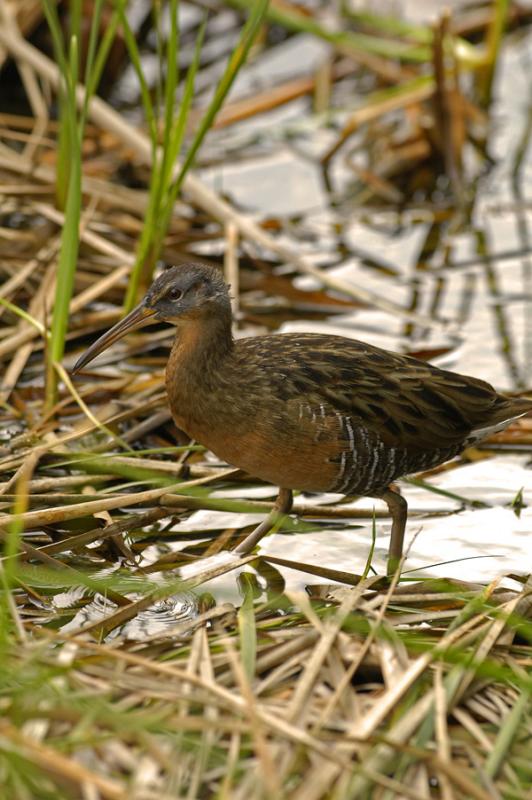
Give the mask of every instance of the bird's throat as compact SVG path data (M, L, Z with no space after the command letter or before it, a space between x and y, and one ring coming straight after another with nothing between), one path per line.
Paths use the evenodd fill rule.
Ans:
M171 411L178 426L188 432L195 427L195 422L206 419L207 405L210 410L218 395L223 392L226 373L225 364L231 355L234 345L231 330L231 317L213 316L206 318L191 319L178 328L166 369L166 384Z

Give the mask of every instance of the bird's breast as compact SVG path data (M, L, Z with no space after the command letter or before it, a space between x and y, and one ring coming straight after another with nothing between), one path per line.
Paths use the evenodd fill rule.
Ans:
M404 448L388 446L375 432L363 426L358 419L343 414L320 403L313 405L301 402L275 404L270 401L266 408L257 402L244 413L232 404L217 402L199 414L185 414L176 406L172 408L175 423L193 438L208 448L222 460L237 467L258 478L286 488L312 492L333 492L345 494L380 494L395 479L405 474L427 468L444 459L444 454L433 452L411 454Z

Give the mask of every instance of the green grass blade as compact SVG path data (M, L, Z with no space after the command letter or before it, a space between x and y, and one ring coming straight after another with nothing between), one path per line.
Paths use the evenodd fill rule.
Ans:
M366 580L371 570L372 574L376 574L375 570L372 566L372 562L375 548L376 540L376 519L375 514L373 514L372 523L372 539L370 547L362 576L362 581Z
M395 37L403 36L422 44L431 45L433 38L433 31L429 26L417 25L397 16L391 16L379 14L364 10L351 10L347 4L343 4L342 10L345 15L354 22L359 25L371 28L381 33Z
M116 11L107 25L98 49L96 53L93 66L86 76L86 92L82 118L84 125L87 117L89 100L96 91L112 45L115 38L119 22L119 16Z
M253 586L245 572L240 577L240 585L243 589L244 593L244 599L238 613L238 624L240 639L240 650L242 666L249 682L251 682L255 674L255 670L257 643L257 636L256 623L254 609L254 597Z
M47 332L45 326L38 320L31 316L28 312L12 303L6 299L0 297L0 304L22 319L27 322L38 331L40 335L46 338Z
M43 9L51 35L54 53L57 62L60 68L61 75L65 78L68 72L65 56L66 47L57 11L56 4L51 2L51 0L43 0Z
M177 191L180 187L186 174L192 165L198 150L213 122L242 66L245 62L267 13L269 0L256 0L242 33L239 41L216 88L213 98L202 120L191 144L176 182Z
M46 406L49 410L55 404L57 393L57 373L54 365L60 363L63 357L70 302L73 291L79 242L79 226L81 214L81 181L82 177L81 160L81 145L89 101L98 83L117 28L118 16L116 12L98 50L97 45L104 0L96 0L90 28L85 74L86 90L82 109L78 114L76 93L79 79L79 40L82 18L82 0L75 0L71 6L71 36L67 53L56 8L49 0L44 0L43 7L51 33L55 56L62 78L59 94L60 116L59 150L56 177L58 206L64 210L65 217L59 257L53 315L46 364Z
M145 265L149 263L154 254L154 232L159 211L161 187L161 169L156 155L156 161L152 163L152 171L148 196L148 205L137 251L135 263L131 273L124 303L124 309L126 313L132 309L136 303L144 272Z
M125 0L119 0L117 9L121 26L129 57L138 80L143 108L148 128L152 150L152 158L155 158L157 139L157 126L154 108L151 98L149 88L143 73L139 49L125 12Z
M82 0L72 0L69 4L69 12L70 26L69 33L70 39L76 38L77 42L81 42L81 32L82 10ZM79 71L79 61L77 66ZM78 53L78 59L79 57L79 51Z
M92 93L97 86L91 78L93 73L97 50L97 44L100 27L103 4L103 0L95 0L94 7L92 13L92 20L89 35L85 68L84 75L84 83L87 88L91 84L91 90L86 91L83 107L80 116L80 131L84 126L87 113L89 98Z
M183 96L178 117L173 127L169 150L169 157L167 163L167 171L165 177L166 184L169 188L161 214L158 219L157 230L158 248L162 247L164 236L169 224L178 192L181 184L178 180L171 182L173 168L180 152L186 128L186 124L194 96L195 80L200 60L201 52L206 26L206 21L200 28L196 42L194 56L187 72Z
M150 186L150 197L148 210L137 253L136 263L131 276L125 301L125 311L130 310L138 300L139 288L144 288L149 282L168 227L177 195L201 145L248 54L266 14L269 0L257 0L254 5L235 49L219 82L212 100L198 128L176 179L170 184L174 165L179 153L194 92L194 87L204 35L204 25L200 30L196 43L195 54L188 71L180 110L176 124L170 124L173 113L173 100L177 78L177 66L172 62L177 62L177 41L168 44L167 54L172 63L165 90L165 119L162 154L160 158L155 147L153 153L152 182ZM172 21L173 28L172 33L177 38L177 19ZM128 47L136 48L129 35L126 41ZM170 10L175 10L178 4L174 1ZM136 68L140 77L140 61Z
M487 30L485 49L485 64L479 75L478 84L478 92L481 102L484 106L488 106L491 98L493 81L498 59L498 55L507 21L509 9L509 0L496 0L493 3L492 21Z
M70 160L69 155L71 149L70 140L70 128L67 118L67 102L69 69L65 55L66 47L62 30L57 11L56 5L49 0L43 0L43 9L51 35L54 54L62 79L58 91L59 120L58 153L56 171L56 204L61 210L65 210L69 179Z
M170 0L169 8L170 18L170 31L167 41L165 56L164 60L167 66L166 80L164 86L164 126L163 131L162 162L163 186L168 170L172 168L168 163L172 160L171 144L174 116L175 97L178 85L179 74L178 69L179 45L178 12L178 5L177 0Z
M350 31L333 31L318 22L312 17L305 15L293 7L272 5L267 9L267 17L270 21L280 25L290 31L306 33L329 42L344 52L358 53L363 52L386 58L417 62L429 62L431 57L431 51L429 47L384 38ZM226 0L229 5L240 10L245 10L250 8L252 0Z
M195 77L198 69L206 24L201 25L197 38L194 55L188 70L180 109L177 120L173 120L173 100L176 89L177 73L170 77L171 92L167 85L166 99L167 99L161 164L153 174L158 186L150 187L150 199L146 222L142 232L135 265L128 286L125 304L125 312L131 310L138 300L139 288L142 284L145 288L151 280L156 261L170 220L177 191L171 184L174 166L179 154L184 136L188 115L194 94ZM173 47L169 47L168 57L177 61L177 50Z
M147 125L151 148L152 167L146 215L137 251L136 261L131 274L124 304L125 310L129 310L135 305L145 263L149 260L149 255L152 248L153 232L158 213L162 189L161 180L161 161L158 148L158 130L156 112L142 68L141 58L137 43L126 16L124 0L118 0L118 13L128 53L139 83L142 104Z
M158 95L164 95L164 114L162 146L160 152L155 150L155 158L150 187L150 198L146 223L143 229L135 263L129 284L125 302L125 310L129 311L137 303L140 289L144 290L151 281L166 229L161 233L160 213L171 177L174 163L179 153L180 141L175 146L173 139L175 98L178 84L178 55L179 49L178 4L177 0L171 0L169 8L170 18L170 30L165 52L162 49L160 32L157 37L157 47L161 68L164 62L167 66L166 79L162 89L158 88ZM158 105L162 104L159 98Z
M530 693L524 689L502 723L496 738L493 748L490 753L483 769L490 778L495 778L500 770L503 763L507 757L512 744L519 732L524 716L529 709L530 697Z
M76 103L75 93L78 75L78 52L77 39L73 37L70 44L67 84L68 90L66 96L66 117L69 131L70 155L70 163L65 212L65 219L58 265L55 298L46 368L46 405L49 410L55 403L57 394L57 383L54 363L62 360L68 323L70 301L73 290L79 242L79 225L81 213L81 142L77 124Z

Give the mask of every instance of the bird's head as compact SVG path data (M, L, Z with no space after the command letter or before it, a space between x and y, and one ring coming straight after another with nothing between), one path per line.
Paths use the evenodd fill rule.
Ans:
M132 331L153 323L163 321L178 325L214 315L230 315L229 288L218 269L206 265L190 263L170 268L161 274L153 283L143 299L134 309L90 346L75 364L72 373L76 373L112 344Z

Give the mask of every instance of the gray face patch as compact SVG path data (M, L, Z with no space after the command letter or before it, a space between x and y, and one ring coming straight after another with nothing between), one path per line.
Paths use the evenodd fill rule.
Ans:
M145 306L155 311L157 319L168 321L179 321L179 318L194 310L203 308L213 303L224 305L229 305L228 287L225 283L219 270L208 265L196 264L188 264L168 269L158 277L150 288L144 300Z

